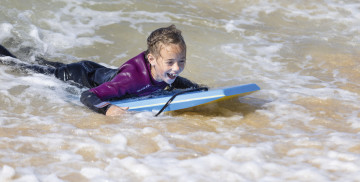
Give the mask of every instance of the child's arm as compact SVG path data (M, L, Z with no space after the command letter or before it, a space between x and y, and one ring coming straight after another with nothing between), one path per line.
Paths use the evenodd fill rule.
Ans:
M108 116L114 116L123 114L127 109L128 111L128 107L120 107L113 105L112 106L109 102L105 102L100 99L97 95L92 92L88 91L83 92L80 99L83 104L95 112L104 114Z

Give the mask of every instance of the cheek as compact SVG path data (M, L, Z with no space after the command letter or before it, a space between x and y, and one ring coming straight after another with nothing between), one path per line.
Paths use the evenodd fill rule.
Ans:
M166 74L171 68L172 67L164 66L163 67L162 66L160 70L159 68L159 74L166 75Z
M173 68L170 66L164 66L162 70L165 72L169 71Z
M184 64L180 66L180 70L183 71L185 67L185 64Z

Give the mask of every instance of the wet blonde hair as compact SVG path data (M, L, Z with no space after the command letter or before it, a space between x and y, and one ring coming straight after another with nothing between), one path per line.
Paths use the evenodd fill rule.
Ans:
M174 44L179 45L182 50L186 51L186 45L183 37L181 34L181 30L177 29L175 25L170 25L170 26L157 29L151 33L147 39L147 46L148 48L146 52L146 55L150 53L156 57L160 56L161 46L164 45Z

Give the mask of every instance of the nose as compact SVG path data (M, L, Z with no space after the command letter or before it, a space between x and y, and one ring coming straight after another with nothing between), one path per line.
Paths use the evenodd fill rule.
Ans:
M175 62L172 66L172 70L175 71L179 71L180 69L179 63L177 62Z

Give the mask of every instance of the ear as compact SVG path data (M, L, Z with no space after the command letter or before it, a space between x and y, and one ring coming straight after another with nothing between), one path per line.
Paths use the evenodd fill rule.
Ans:
M156 60L154 56L150 53L147 55L147 58L149 62L151 65L152 66L154 66L156 64Z

